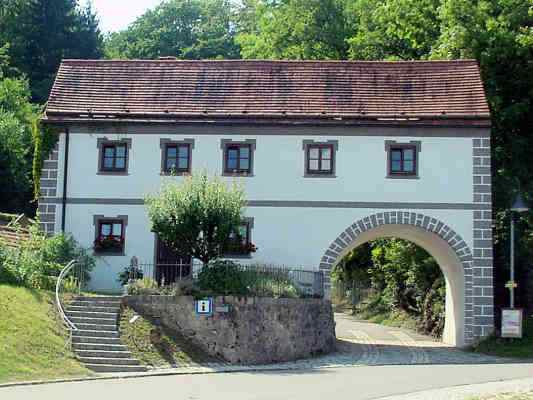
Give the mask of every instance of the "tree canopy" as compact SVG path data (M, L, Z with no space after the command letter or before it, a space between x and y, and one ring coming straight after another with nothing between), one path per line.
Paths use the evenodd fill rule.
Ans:
M199 173L186 178L182 184L166 183L161 189L160 195L146 197L146 203L152 229L158 236L162 240L178 254L185 256L192 256L206 264L212 259L219 257L232 232L237 232L242 220L242 215L246 202L243 189L236 184L227 185L218 178L210 179L206 173Z
M155 59L159 57L169 56L184 59L235 58L239 57L239 50L234 41L234 29L232 23L232 16L233 8L229 0L167 0L135 20L126 30L109 34L106 43L106 56L110 58Z
M33 100L40 103L46 101L60 63L63 58L98 58L102 57L103 39L98 26L98 20L89 2L85 8L81 8L76 0L14 0L0 3L0 47L8 43L12 66L29 78Z

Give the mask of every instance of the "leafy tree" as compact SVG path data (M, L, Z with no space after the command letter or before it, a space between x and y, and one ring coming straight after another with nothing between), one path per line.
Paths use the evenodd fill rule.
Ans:
M240 54L234 40L234 31L232 21L233 8L229 0L168 0L153 9L148 11L132 23L126 30L110 34L106 41L106 54L107 58L154 59L164 56L171 56L183 59L235 58Z
M22 212L29 211L33 208L29 203L33 199L32 194L31 172L32 164L32 135L34 126L39 115L39 107L31 104L29 87L26 80L12 78L0 79L0 203L4 211Z
M509 208L518 187L523 191L530 203L533 199L533 184L531 168L531 149L533 145L533 135L531 129L533 125L533 28L533 3L529 0L505 0L491 1L445 0L440 9L441 35L432 52L432 58L474 58L479 61L492 116L493 196L495 211L495 252L497 303L506 303L507 293L502 288L509 275L508 269L509 229ZM524 276L531 267L533 227L533 214L522 216L517 226L520 239L517 243L517 267L523 266L518 275L523 284L518 285L520 291L525 285Z
M162 187L161 193L157 196L147 196L146 201L149 216L153 230L165 243L179 254L185 256L191 256L200 260L205 264L220 255L223 247L231 233L236 231L241 222L243 209L246 203L243 189L235 184L230 187L217 178L210 180L205 172L185 178L182 184L168 183Z
M9 52L13 66L26 75L29 79L33 99L38 102L43 103L47 98L60 62L64 58L99 58L102 53L102 39L98 26L98 21L89 3L86 8L82 9L78 6L77 0L14 0L0 4L0 46L8 42L10 46Z
M359 0L347 5L347 14L353 16L356 26L356 34L348 39L349 47L349 57L353 59L376 60L388 59L409 60L427 58L431 50L431 47L440 35L438 16L438 9L440 0Z
M240 19L241 26L236 40L241 47L242 58L277 59L342 59L346 57L347 47L345 41L347 30L342 3L338 0L299 0L263 1L246 1L242 10L245 16Z

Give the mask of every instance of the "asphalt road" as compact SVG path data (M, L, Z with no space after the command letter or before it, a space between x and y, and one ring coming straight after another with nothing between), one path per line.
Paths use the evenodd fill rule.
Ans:
M0 389L0 398L4 400L13 399L20 400L37 399L64 400L151 399L223 400L278 400L377 399L387 396L398 395L432 389L486 382L533 377L533 363L528 364L454 365L378 366L326 369L306 371L185 375L71 383L16 387Z

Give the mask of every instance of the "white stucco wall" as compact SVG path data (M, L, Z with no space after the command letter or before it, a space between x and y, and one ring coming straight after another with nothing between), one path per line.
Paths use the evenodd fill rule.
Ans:
M272 207L247 207L245 216L254 217L254 228L252 232L252 238L258 249L251 259L241 260L246 263L265 263L310 269L317 269L321 258L331 242L352 223L367 216L384 211L379 209L292 208ZM118 290L120 287L116 280L117 276L129 263L132 256L136 256L141 262L152 263L155 252L155 235L149 231L149 222L144 207L139 205L80 205L74 204L68 206L66 230L72 233L84 247L91 247L94 239L93 215L101 214L107 216L128 215L128 224L126 228L125 256L106 256L98 257L97 266L93 274L91 285L92 289ZM413 210L419 213L447 222L450 227L460 234L468 245L472 247L472 211L438 210Z
M324 135L280 136L245 135L233 136L229 130L227 135L195 135L103 134L71 133L69 162L68 197L79 198L141 198L147 193L157 192L161 184L160 167L161 163L160 138L193 138L195 142L192 158L192 171L205 169L211 174L221 175L222 157L220 142L221 138L237 140L255 139L257 148L254 157L254 177L240 178L245 182L249 200L296 200L383 202L414 202L467 203L472 201L472 138L369 136L351 136L330 137L325 130ZM387 159L384 140L395 140L401 143L419 139L422 143L419 161L419 179L386 179ZM303 140L327 141L333 139L338 140L336 168L336 178L304 178L304 152L302 148ZM98 163L97 139L103 137L111 139L132 138L128 176L104 176L96 174ZM62 191L61 170L59 176L59 197ZM60 171L63 164L60 160Z

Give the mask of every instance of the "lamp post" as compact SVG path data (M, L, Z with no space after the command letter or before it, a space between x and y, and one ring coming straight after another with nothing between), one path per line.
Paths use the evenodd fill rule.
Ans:
M510 282L508 283L508 287L510 291L510 308L513 309L515 304L515 290L516 286L515 279L514 251L514 223L515 225L514 216L514 212L520 213L527 212L529 209L525 203L519 191L516 197L512 206L510 210L511 212L510 253Z

